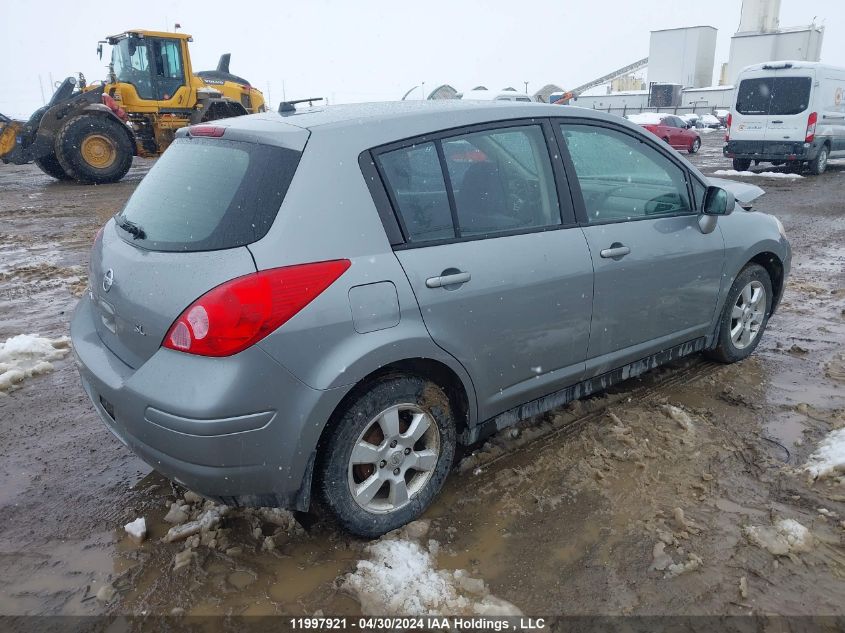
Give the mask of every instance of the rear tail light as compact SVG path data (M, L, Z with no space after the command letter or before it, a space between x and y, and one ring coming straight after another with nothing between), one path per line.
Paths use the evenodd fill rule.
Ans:
M730 140L730 133L732 121L732 115L729 113L726 120L726 127L725 140L726 142Z
M350 266L350 260L333 260L267 270L237 278L214 288L190 305L171 326L162 343L163 347L196 355L220 357L235 354L251 346L284 324L335 282Z
M809 115L805 138L805 143L813 143L815 135L818 116L816 112L814 112Z
M222 137L225 132L225 127L206 125L195 125L188 128L188 135L196 137Z

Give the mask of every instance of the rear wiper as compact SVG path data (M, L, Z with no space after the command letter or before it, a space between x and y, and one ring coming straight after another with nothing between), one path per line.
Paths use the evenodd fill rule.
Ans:
M118 217L116 220L117 225L124 230L132 235L134 239L146 239L146 234L142 227L124 218Z

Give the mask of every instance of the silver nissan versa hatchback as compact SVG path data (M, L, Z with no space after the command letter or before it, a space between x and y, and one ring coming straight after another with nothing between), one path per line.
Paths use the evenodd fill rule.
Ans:
M109 430L158 471L200 494L230 505L275 505L304 511L317 500L349 531L373 538L419 516L443 487L458 444L471 445L502 428L682 356L703 350L726 363L741 360L753 352L780 298L790 263L790 248L778 219L734 207L762 193L757 187L709 179L673 150L637 126L614 116L577 108L534 104L452 101L335 106L244 117L185 128L94 242L89 289L73 316L72 338L84 387Z

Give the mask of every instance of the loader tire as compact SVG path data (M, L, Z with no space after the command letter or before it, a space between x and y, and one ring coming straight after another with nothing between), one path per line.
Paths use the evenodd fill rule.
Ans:
M35 164L46 174L61 181L67 181L72 179L65 171L59 162L55 154L51 153L34 160Z
M55 141L56 156L61 166L69 176L80 182L88 184L101 184L117 182L126 174L131 166L133 157L133 148L129 137L118 122L107 117L99 115L81 115L70 120L62 127Z

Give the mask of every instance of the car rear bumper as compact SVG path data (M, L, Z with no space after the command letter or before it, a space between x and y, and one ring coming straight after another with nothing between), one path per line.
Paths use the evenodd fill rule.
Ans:
M730 140L723 146L723 153L725 157L765 161L807 161L815 159L823 144L817 139L812 143L808 144L803 142L783 141L754 141Z
M71 324L74 354L84 388L101 418L112 433L158 472L198 493L230 505L270 505L306 510L309 504L311 475L316 445L325 423L345 393L345 389L315 390L302 383L257 346L227 358L205 358L161 348L136 371L124 363L102 343L93 325L97 317L87 296L80 301Z

